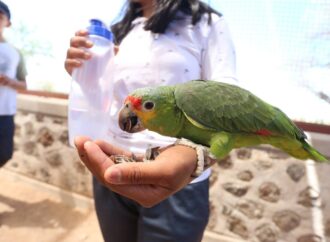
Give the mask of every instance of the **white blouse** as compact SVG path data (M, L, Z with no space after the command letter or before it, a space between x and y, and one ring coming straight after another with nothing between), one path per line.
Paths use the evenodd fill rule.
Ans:
M230 83L236 83L235 70L235 51L227 25L223 18L212 13L212 21L208 25L208 16L206 13L196 25L191 25L191 17L180 13L181 18L172 22L168 27L164 34L154 34L149 31L144 30L144 24L147 18L139 17L133 21L133 28L123 40L119 48L119 51L114 59L114 66L112 69L113 98L111 108L111 127L107 135L106 139L113 144L129 150L133 152L144 153L148 147L165 146L172 144L175 140L174 138L166 137L147 130L139 133L131 134L125 132L120 129L118 125L118 112L122 106L125 99L129 93L138 88L149 86L172 85L186 82L190 80L199 79L213 80ZM200 177L196 178L193 182L195 182L206 179L210 174L210 170L206 170Z

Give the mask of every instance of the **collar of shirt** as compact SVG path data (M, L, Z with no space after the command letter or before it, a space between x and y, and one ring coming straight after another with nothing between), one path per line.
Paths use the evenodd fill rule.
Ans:
M133 26L141 24L146 22L147 20L147 18L142 16L140 17L138 17L132 21L132 24Z
M132 21L132 25L133 27L138 26L141 24L144 24L148 19L148 18L141 16L143 17L138 17ZM159 34L157 33L151 33L152 36L155 40L159 38Z

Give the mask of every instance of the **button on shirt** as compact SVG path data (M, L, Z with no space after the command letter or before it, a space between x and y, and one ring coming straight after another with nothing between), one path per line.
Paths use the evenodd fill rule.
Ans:
M112 69L113 77L112 76L113 93L111 109L111 127L107 136L108 141L125 149L128 149L133 152L144 153L147 148L159 146L166 146L174 143L175 139L163 136L147 130L138 133L130 134L121 130L118 125L118 112L122 106L127 95L135 89L143 87L154 87L164 85L173 85L197 79L213 80L230 83L236 83L235 72L235 53L234 48L226 22L222 17L212 14L212 20L210 24L208 22L208 16L206 13L196 25L191 25L191 17L181 13L176 20L172 21L164 34L155 34L144 29L146 18L140 17L134 20L132 29L123 40L120 45L118 54L114 58ZM206 179L209 175L211 171L207 170L199 177L194 180L194 182Z

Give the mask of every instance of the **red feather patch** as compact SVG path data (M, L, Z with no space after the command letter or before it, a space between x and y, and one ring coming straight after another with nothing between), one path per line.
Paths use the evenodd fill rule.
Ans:
M265 136L269 136L273 134L268 130L266 129L261 129L255 132L257 135Z
M129 101L131 103L134 108L135 109L140 110L141 108L142 99L140 98L136 98L132 96L128 96L125 101L125 102Z

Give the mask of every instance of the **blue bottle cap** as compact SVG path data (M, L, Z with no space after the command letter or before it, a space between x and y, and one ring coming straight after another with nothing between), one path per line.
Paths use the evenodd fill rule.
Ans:
M90 26L87 28L90 35L95 35L103 37L111 41L113 40L113 36L111 32L106 26L103 22L97 19L91 19L90 22Z

